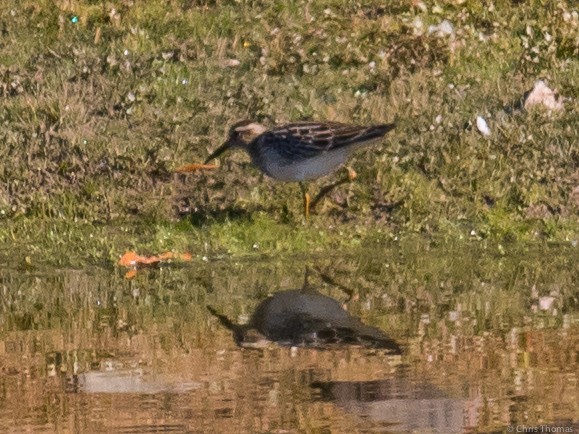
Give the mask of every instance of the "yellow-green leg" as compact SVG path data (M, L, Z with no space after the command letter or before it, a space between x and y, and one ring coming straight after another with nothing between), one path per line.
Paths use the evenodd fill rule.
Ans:
M352 182L357 178L357 174L352 168L348 167L346 167L347 173L348 171L347 178L348 182Z
M300 182L300 189L301 187L304 203L304 215L307 222L309 220L311 203L311 198L307 190L307 186L305 182Z

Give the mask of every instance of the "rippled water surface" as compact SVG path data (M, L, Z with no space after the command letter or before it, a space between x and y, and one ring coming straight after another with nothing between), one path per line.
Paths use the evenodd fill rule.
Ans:
M141 270L133 280L124 280L122 269L58 270L33 269L0 271L0 432L125 433L158 432L382 432L451 433L474 432L579 432L579 251L569 247L536 247L516 250L474 247L448 248L424 244L403 247L394 246L330 256L201 262L155 270ZM276 291L303 288L306 265L310 268L309 286L341 303L349 314L384 332L402 347L402 355L391 354L379 349L348 345L314 348L269 345L259 349L237 347L231 332L207 309L208 305L235 323L247 322L258 304Z

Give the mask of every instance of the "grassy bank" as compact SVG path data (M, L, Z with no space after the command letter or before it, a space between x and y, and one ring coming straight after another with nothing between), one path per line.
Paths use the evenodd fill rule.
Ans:
M579 234L579 48L579 16L573 1L496 1L491 8L472 1L436 2L336 2L218 2L172 1L163 2L7 1L0 6L0 123L0 251L21 259L31 255L42 261L70 264L86 259L109 262L125 249L187 249L207 255L345 248L413 233L452 239L507 241L528 240L577 241ZM182 163L201 160L224 139L229 123L251 117L267 124L304 119L325 119L362 123L397 121L397 130L382 144L359 154L351 164L359 174L358 181L329 195L309 224L303 224L298 186L265 180L239 153L224 157L219 172L177 176L171 171ZM542 109L508 111L540 77L565 97L564 110L551 113ZM493 135L484 138L473 125L477 115L486 118ZM429 33L429 27L447 19L452 25L452 34Z

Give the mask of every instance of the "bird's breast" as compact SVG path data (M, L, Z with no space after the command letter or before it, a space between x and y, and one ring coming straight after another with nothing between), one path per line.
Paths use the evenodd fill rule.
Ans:
M332 151L326 152L316 157L294 160L278 154L271 150L269 154L260 155L258 158L253 158L253 163L269 176L280 181L303 181L316 179L328 175L345 163L350 153L345 150L339 149Z

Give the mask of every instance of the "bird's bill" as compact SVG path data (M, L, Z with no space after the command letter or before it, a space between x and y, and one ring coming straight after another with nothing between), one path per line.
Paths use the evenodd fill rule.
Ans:
M207 164L219 156L231 147L229 140L222 145L215 150L202 164L197 163L187 164L179 167L174 171L177 173L188 173L193 172L199 170L209 170L216 169L218 166L214 164Z
M213 153L208 156L204 163L205 164L207 164L214 159L218 157L223 153L230 148L231 148L231 144L230 141L226 141L225 143L216 149Z

